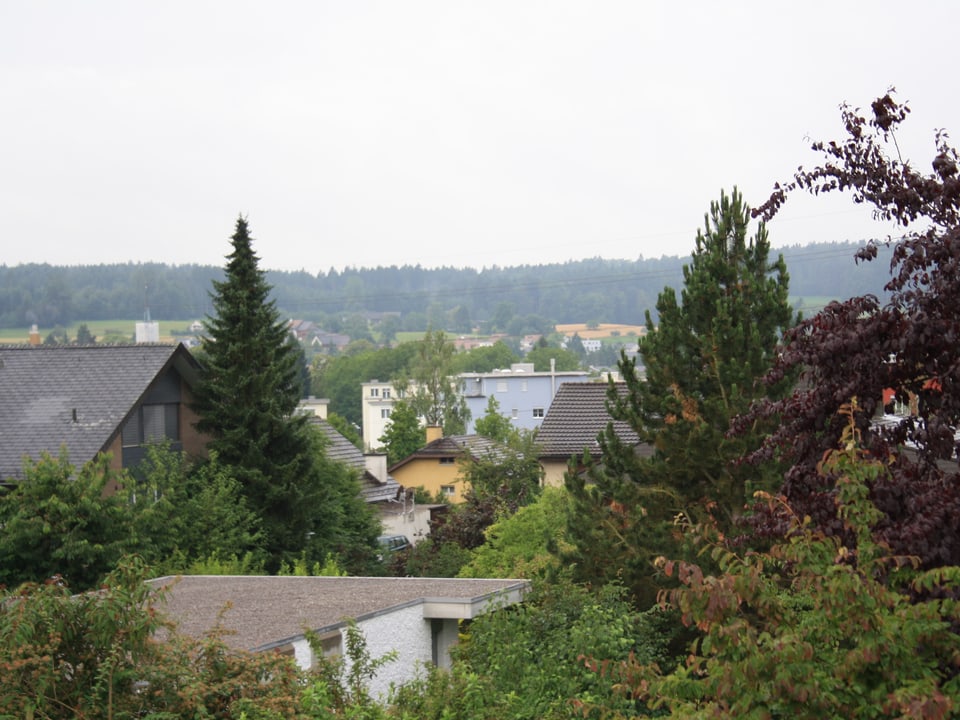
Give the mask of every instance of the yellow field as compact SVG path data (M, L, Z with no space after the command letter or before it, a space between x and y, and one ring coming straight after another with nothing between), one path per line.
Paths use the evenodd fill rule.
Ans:
M615 331L621 337L633 336L640 337L646 335L646 327L642 325L633 325L602 323L591 328L584 323L575 323L571 324L560 324L555 326L556 332L568 336L579 335L581 339L600 339L614 336Z

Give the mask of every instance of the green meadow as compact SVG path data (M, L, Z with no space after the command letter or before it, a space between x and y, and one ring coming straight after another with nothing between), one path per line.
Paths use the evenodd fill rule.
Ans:
M125 320L111 320L79 322L69 325L64 328L68 336L72 340L76 338L78 329L81 324L86 324L89 330L99 343L106 338L119 342L126 340L133 341L134 337L136 320L123 319ZM159 320L160 342L170 342L181 336L189 334L189 327L194 319L186 320ZM13 344L24 344L28 343L29 327L0 329L0 343ZM45 339L54 328L43 326L38 328L41 340Z

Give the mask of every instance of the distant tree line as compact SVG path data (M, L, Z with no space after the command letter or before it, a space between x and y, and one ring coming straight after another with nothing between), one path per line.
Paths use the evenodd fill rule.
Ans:
M428 327L455 332L470 332L474 328L517 335L540 332L558 322L595 322L642 323L645 310L655 311L656 301L664 286L681 287L683 266L690 257L640 258L636 260L607 260L596 258L559 264L474 269L448 267L429 269L420 266L332 269L324 273L269 271L267 275L278 310L285 316L312 320L335 332L341 330L351 317L366 312L400 312L395 330L424 330ZM208 288L223 277L222 267L149 263L120 263L116 264L62 267L45 264L0 265L0 328L27 328L34 323L44 327L108 319L142 319L148 310L155 319L202 318L212 311ZM841 298L884 286L888 262L853 265L857 243L824 243L783 248L794 298Z

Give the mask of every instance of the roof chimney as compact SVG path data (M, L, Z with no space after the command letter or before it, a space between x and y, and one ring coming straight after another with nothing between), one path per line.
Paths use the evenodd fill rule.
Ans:
M427 444L442 439L443 435L442 427L437 425L428 425L426 428L426 438Z
M366 453L364 456L366 470L378 480L383 483L387 482L388 477L387 470L387 455L380 453Z
M29 344L33 346L37 346L41 344L41 337L38 328L37 324L32 324L28 337Z

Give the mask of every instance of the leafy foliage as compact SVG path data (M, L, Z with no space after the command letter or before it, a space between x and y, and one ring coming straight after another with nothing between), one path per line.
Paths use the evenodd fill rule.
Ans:
M470 452L458 458L459 475L475 497L481 500L488 497L498 497L513 510L531 502L537 497L540 491L543 473L539 460L539 450L534 433L515 430L511 428L505 442L494 446L485 452Z
M490 346L484 346L458 353L454 356L452 370L457 374L464 372L490 372L499 368L508 368L513 363L518 361L519 357L503 341L499 341Z
M425 445L426 435L415 409L407 401L399 400L393 406L384 433L379 439L387 454L388 466L391 466L414 453Z
M581 361L579 356L571 351L556 347L535 347L526 354L526 361L533 363L535 372L547 372L551 370L551 360L555 361L553 367L557 371L572 371L581 369Z
M107 576L98 592L73 595L59 576L41 585L26 584L16 592L0 596L0 717L84 719L145 717L160 718L188 717L237 718L245 711L252 717L274 720L294 717L300 700L300 676L290 659L268 653L256 654L229 651L216 633L198 642L179 636L156 608L161 596L146 584L147 570L135 557L121 562L116 570ZM158 641L156 633L162 632L166 639Z
M485 531L485 542L473 551L471 561L459 571L459 577L537 578L545 576L560 569L556 554L550 552L551 548L557 549L564 544L564 527L570 499L564 488L546 487L536 501L518 509L514 514L500 518Z
M936 134L932 172L924 173L900 157L895 135L910 111L889 93L872 103L869 119L852 107L842 106L845 140L812 144L824 162L810 170L800 168L791 182L778 186L757 214L771 219L792 192L849 192L854 202L872 204L875 216L905 228L903 237L885 242L893 247L886 303L871 294L832 304L786 334L779 360L766 379L773 384L800 369L803 381L795 393L783 399L759 404L737 424L741 431L771 416L783 419L755 460L781 455L791 464L782 489L796 512L811 516L820 529L841 535L845 528L833 512L836 479L816 472L823 453L834 446L845 427L837 413L838 405L857 397L856 424L868 449L877 457L894 459L891 469L872 486L872 499L885 516L875 532L898 553L919 555L926 567L960 563L960 477L957 472L955 428L960 424L960 240L960 176L957 153L942 130ZM886 388L903 401L918 397L916 413L880 427L871 425ZM767 515L760 527L776 534L785 528L786 518ZM879 253L877 241L861 249L857 259L868 262Z
M468 638L456 649L455 673L474 673L488 683L488 713L477 713L481 717L491 717L538 718L600 717L617 709L631 711L635 703L614 694L612 680L591 670L584 660L600 665L626 660L632 654L646 662L664 662L666 658L657 610L642 616L633 613L620 588L609 586L594 594L566 579L558 578L549 583L537 583L523 604L483 615L470 622Z
M303 695L303 708L310 718L322 719L342 717L348 717L354 720L379 720L387 717L386 708L368 691L368 684L375 676L381 667L396 661L398 653L394 652L375 658L370 655L364 635L351 619L345 627L345 656L324 657L321 640L315 634L308 632L307 637L311 648L318 660L317 668L311 673Z
M704 528L693 529L708 541L721 572L711 576L694 563L661 561L664 572L677 575L683 587L662 594L662 602L680 612L685 625L695 625L704 635L692 648L685 665L664 676L656 666L631 659L615 675L629 695L647 700L673 717L696 718L842 717L859 718L954 718L960 705L960 674L956 673L960 649L960 604L953 598L960 589L960 568L953 566L915 573L916 558L897 556L872 539L872 528L884 515L869 501L869 487L891 470L863 449L853 419L856 409L848 405L840 415L846 424L839 449L826 454L820 471L836 479L836 515L856 544L819 532L778 499L792 523L786 538L764 553L733 554ZM902 581L909 581L913 599L895 588Z
M123 478L109 467L109 458L101 456L76 470L64 453L57 458L45 455L39 460L26 462L23 480L0 493L0 582L12 587L27 581L42 581L55 575L61 576L79 590L92 587L115 566L123 554L134 547L133 518L125 499L107 491Z
M474 429L477 434L505 444L515 434L516 430L510 420L501 413L499 403L494 395L490 395L484 415L475 421Z
M161 445L148 447L146 459L137 467L135 476L124 480L123 493L130 501L137 552L159 572L180 572L190 562L203 558L257 556L262 565L260 519L249 507L241 486L229 467L223 465L215 452L204 463L192 464L181 454Z
M423 418L427 426L442 427L445 436L464 433L470 413L464 397L459 391L453 365L455 348L442 330L431 331L417 345L417 354L412 364L409 377L400 379L399 384L409 388L407 400L418 416Z

